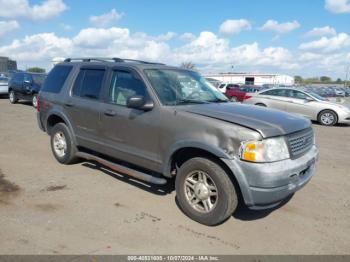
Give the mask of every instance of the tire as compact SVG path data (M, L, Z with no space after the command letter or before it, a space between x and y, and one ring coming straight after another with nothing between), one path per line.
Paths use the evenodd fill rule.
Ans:
M234 184L222 167L215 162L209 159L200 157L196 157L185 162L179 169L175 180L176 196L181 210L190 218L204 225L213 226L221 223L231 216L237 207L238 203L238 199ZM216 194L206 199L209 189L209 192L215 193L214 187L216 190ZM205 175L207 183L201 183L198 181L205 181L199 177L204 177ZM203 184L209 185L209 187L203 187ZM208 206L208 201L212 204ZM198 202L197 204L193 204L193 203ZM192 205L190 202L192 200Z
M9 100L11 104L13 104L17 103L18 100L16 95L14 91L12 90L10 90L9 95Z
M338 121L338 117L336 113L334 111L330 110L325 110L321 112L320 112L318 116L318 121L321 125L328 126L334 126Z
M265 107L266 107L266 105L262 103L258 103L254 105L258 106Z
M37 106L38 100L37 102L38 95L36 94L34 94L32 98L32 104L34 108L37 108Z
M77 162L77 156L76 158L77 149L73 141L71 133L67 126L63 123L57 123L52 129L50 133L51 139L51 148L56 160L62 164L67 164L65 165L72 164L76 162Z

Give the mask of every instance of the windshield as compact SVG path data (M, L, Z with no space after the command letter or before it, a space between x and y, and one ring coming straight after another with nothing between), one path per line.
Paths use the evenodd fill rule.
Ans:
M171 105L184 104L199 103L222 102L226 102L229 100L204 78L195 72L183 70L161 69L146 69L145 73L157 93L158 97L164 105Z
M34 83L41 85L44 81L46 77L45 75L32 75L32 76Z

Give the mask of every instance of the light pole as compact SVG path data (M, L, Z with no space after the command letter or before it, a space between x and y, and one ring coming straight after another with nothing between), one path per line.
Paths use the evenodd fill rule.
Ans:
M349 64L346 68L346 75L344 83L344 87L348 86L347 85L347 83L349 72L350 66Z

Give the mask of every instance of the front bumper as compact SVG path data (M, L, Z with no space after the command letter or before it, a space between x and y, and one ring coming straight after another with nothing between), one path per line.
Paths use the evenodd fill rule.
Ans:
M289 196L300 189L309 182L315 171L315 164L318 158L318 149L314 145L306 154L297 159L291 160L291 159L270 163L254 163L242 161L238 159L228 160L230 159L222 159L229 167L233 173L240 187L245 204L252 209L260 209L269 208L277 205Z
M345 124L350 124L350 112L346 112L346 111L344 112L338 112L338 123Z

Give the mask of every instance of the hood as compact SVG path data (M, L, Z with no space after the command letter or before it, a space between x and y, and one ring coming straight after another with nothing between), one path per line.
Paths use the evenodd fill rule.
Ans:
M350 104L346 103L337 102L335 101L336 102L330 101L323 101L319 100L321 101L317 101L325 105L334 106L338 107L339 108L343 108L345 107L350 109Z
M293 115L280 111L257 106L234 103L214 103L212 104L201 104L177 107L177 110L200 115L220 120L239 125L252 129L259 132L263 138L285 135L305 129L311 126L311 122L305 118Z

